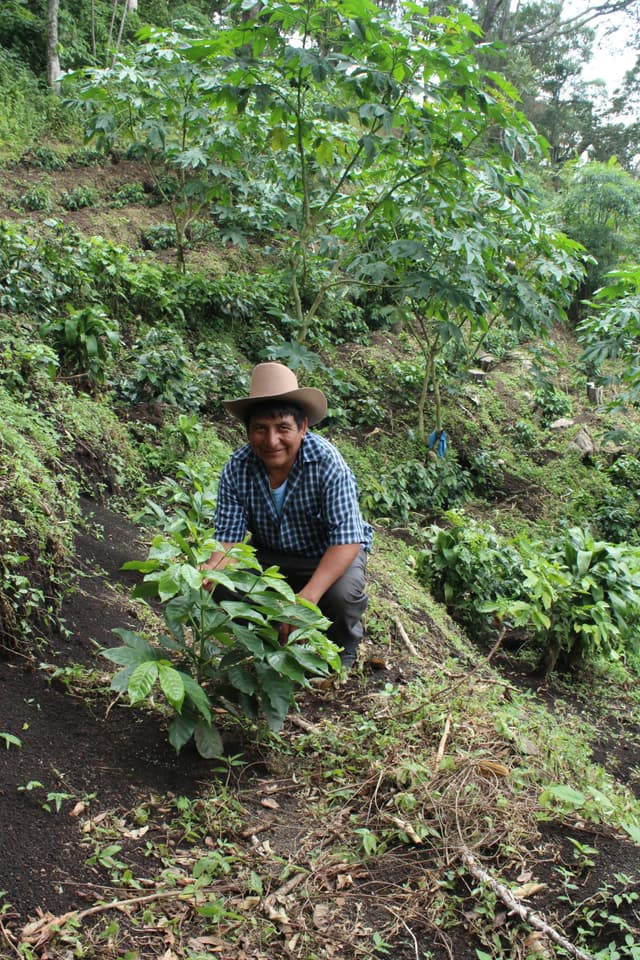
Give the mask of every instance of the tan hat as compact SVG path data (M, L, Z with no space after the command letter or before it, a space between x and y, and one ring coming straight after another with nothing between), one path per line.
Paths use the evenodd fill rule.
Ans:
M307 416L309 425L314 425L323 419L327 411L327 400L320 390L313 388L299 388L296 375L284 365L276 362L266 362L256 365L252 372L249 395L248 397L223 402L223 406L236 418L243 420L249 408L254 405L272 400L288 400L298 405Z

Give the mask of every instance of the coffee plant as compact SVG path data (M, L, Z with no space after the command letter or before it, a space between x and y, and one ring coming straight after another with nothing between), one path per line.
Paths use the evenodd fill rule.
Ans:
M574 526L550 543L543 543L521 534L510 542L502 539L488 526L450 511L447 515L448 529L432 528L429 536L430 548L418 555L417 576L466 628L477 635L489 636L498 621L525 631L540 653L541 662L548 671L557 665L565 667L602 656L613 660L637 651L640 637L640 547L595 540L589 532Z
M295 685L308 685L308 675L324 675L340 666L338 651L325 634L329 623L315 606L297 597L276 567L262 569L251 546L242 543L226 552L231 563L221 569L201 569L214 550L221 550L208 523L213 509L211 478L185 469L182 480L196 479L191 491L174 484L170 497L175 508L171 515L159 508L154 512L165 532L154 537L147 561L132 561L124 566L144 574L143 582L134 589L135 596L158 599L162 605L165 630L156 640L128 630L116 630L124 644L103 654L121 667L112 680L112 689L127 694L135 705L149 699L158 686L170 711L169 740L178 752L192 737L199 752L206 757L218 756L224 751L220 732L213 722L214 711L222 709L235 718L265 719L271 731L279 731L294 698ZM284 644L279 641L279 624L288 623L295 627Z

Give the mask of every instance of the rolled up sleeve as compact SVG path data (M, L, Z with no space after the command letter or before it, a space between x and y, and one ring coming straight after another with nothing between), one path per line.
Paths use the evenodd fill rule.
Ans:
M247 533L247 510L240 500L231 473L230 465L227 464L221 474L218 488L215 517L215 535L217 540L221 542L234 543L242 541Z

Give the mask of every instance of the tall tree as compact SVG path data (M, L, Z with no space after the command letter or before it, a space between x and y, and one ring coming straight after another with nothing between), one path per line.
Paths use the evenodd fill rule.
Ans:
M60 94L60 80L61 72L59 54L58 20L59 10L59 0L48 0L47 13L47 82L51 89L56 93Z
M191 172L181 185L183 198L194 195L196 174L200 185L228 183L226 204L229 217L248 216L268 228L289 279L298 343L311 339L328 294L354 297L375 292L389 308L416 320L412 327L426 358L436 356L448 338L465 341L487 327L508 288L517 314L537 326L543 311L534 311L535 289L551 276L555 292L572 279L572 257L534 213L516 160L540 150L537 134L514 104L515 91L496 72L488 72L477 62L477 28L467 16L433 17L413 5L399 22L366 0L333 5L319 0L273 0L246 19L220 26L211 37L152 36L153 44L109 71L88 71L81 94L93 132L114 136L121 128L145 155ZM235 181L220 162L223 144L233 145ZM185 109L181 106L182 89L193 90ZM427 362L429 383L434 383L435 365ZM196 75L196 88L186 83Z
M535 0L515 5L508 0L475 0L475 13L488 39L497 39L503 44L506 54L500 62L491 54L493 66L505 74L520 92L525 113L550 143L550 158L557 165L586 153L590 158L607 162L611 156L617 156L620 162L630 167L640 147L640 130L626 118L616 119L627 108L630 92L621 92L617 102L611 103L603 83L586 83L582 77L583 68L592 58L597 27L602 30L614 12L626 11L630 16L640 5L637 0L595 4L571 15L567 14L562 0Z

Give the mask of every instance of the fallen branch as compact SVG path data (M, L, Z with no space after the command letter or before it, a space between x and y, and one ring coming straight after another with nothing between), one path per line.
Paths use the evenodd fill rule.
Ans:
M400 638L412 656L419 658L419 653L408 636L402 624L399 620L395 620L394 624Z
M450 733L452 722L452 715L450 712L447 716L443 732L436 755L435 761L437 766L442 761L446 747L447 741Z
M299 716L294 714L289 719L291 723L304 731L309 733L318 732L318 727L303 718Z
M574 945L531 908L522 903L504 884L495 879L480 865L467 846L463 844L460 849L461 859L471 874L482 883L487 885L509 909L513 913L517 914L525 923L539 931L546 937L560 946L577 960L595 960L592 954L587 953Z
M193 899L194 895L181 893L177 890L161 891L124 900L118 900L94 906L81 911L70 911L57 917L48 912L38 920L27 924L21 934L20 943L28 943L33 945L36 949L48 942L55 933L69 920L81 922L88 917L111 910L124 910L133 905L144 904L166 899L186 900Z
M17 957L21 957L22 955L21 951L16 947L15 942L15 938L11 931L6 928L0 919L0 933L5 941L9 947L13 950Z

